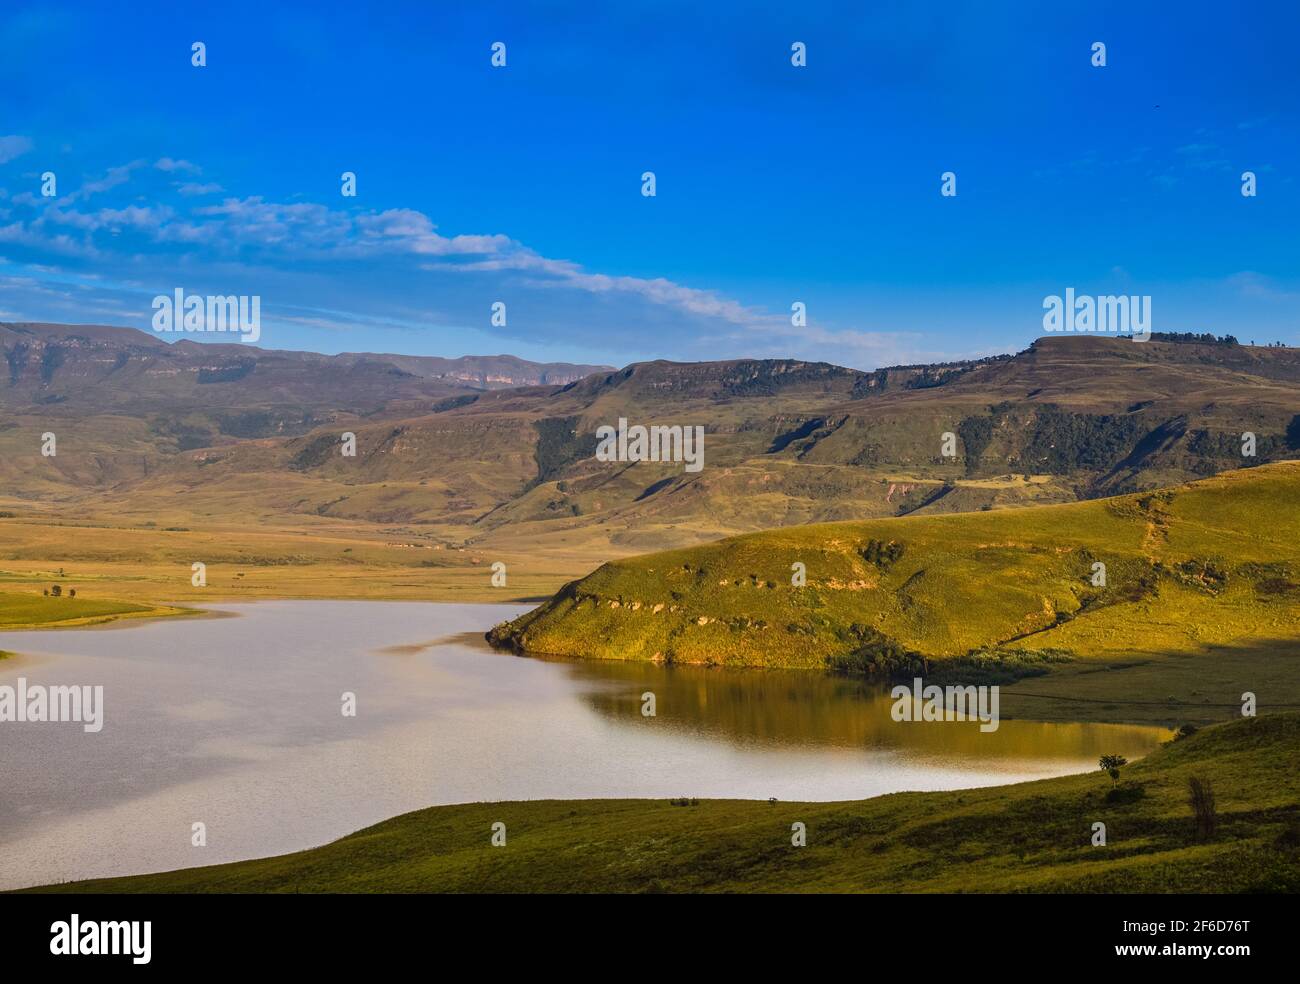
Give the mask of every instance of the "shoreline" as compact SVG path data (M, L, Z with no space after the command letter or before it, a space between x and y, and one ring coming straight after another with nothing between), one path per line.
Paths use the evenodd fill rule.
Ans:
M19 623L0 626L0 640L6 632L32 632L95 628L100 629L131 627L123 624L166 620L174 618L211 618L238 617L239 613L219 610L219 606L233 604L255 604L263 602L338 602L488 605L524 605L533 603L532 599L503 599L499 601L469 601L438 598L378 598L353 595L343 596L306 596L298 594L272 595L252 597L223 596L203 603L214 608L197 607L194 603L158 603L152 610L99 615L59 621L34 623Z
M1300 713L1239 720L1161 744L1112 781L1097 770L1007 784L826 802L731 799L537 799L434 806L394 816L317 847L254 859L140 874L31 886L6 893L269 893L588 892L963 892L1207 893L1278 891L1300 883L1300 855L1287 845L1300 826L1300 797L1282 809L1275 806L1280 791L1300 788L1289 754L1300 734ZM1208 840L1198 838L1185 803L1189 776L1235 791L1218 815L1223 833ZM1089 846L1091 825L1100 820L1110 828L1112 845ZM489 838L498 827L509 833L504 845L494 848ZM973 839L987 848L976 858L962 847ZM791 844L791 829L805 830L807 844Z
M1201 697L1201 674L1224 669L1231 647L1212 647L1200 652L1177 655L1146 653L1139 659L1113 664L1081 659L1070 663L1048 665L1045 672L1000 683L1003 719L1059 723L1104 723L1150 725L1172 730L1185 723L1202 725L1231 719L1232 701ZM264 602L338 602L381 603L408 602L437 605L495 606L530 605L526 600L477 601L399 598L385 599L345 596L327 598L282 595L242 599L225 596L212 599L210 609L178 604L158 605L154 610L93 617L86 620L0 628L0 651L4 651L4 633L73 630L125 630L141 624L180 618L238 618L240 613L220 610L222 604L248 605ZM872 683L868 678L838 673L826 668L659 661L639 659L597 658L528 651L508 642L493 643L491 629L473 633L485 652L530 660L587 665L634 665L707 671L769 672L776 670L841 678L848 684ZM1280 653L1263 654L1245 646L1239 655L1246 663L1241 671L1253 676L1267 664L1274 673L1286 665ZM1300 708L1300 687L1278 680L1286 689L1276 693L1270 702L1275 709ZM1241 689L1223 692L1234 699ZM878 681L884 687L895 681Z

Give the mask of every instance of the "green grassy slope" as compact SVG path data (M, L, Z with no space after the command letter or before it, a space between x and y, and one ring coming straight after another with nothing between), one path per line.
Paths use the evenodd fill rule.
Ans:
M1165 746L1124 770L1116 794L1101 772L1001 787L953 792L896 794L860 802L814 804L718 801L678 807L662 801L550 801L438 807L400 816L320 848L286 856L157 874L49 886L45 892L654 892L658 891L835 892L1300 892L1300 774L1293 768L1300 748L1300 715L1286 714L1219 725ZM1197 838L1188 803L1188 779L1209 781L1217 798L1218 832L1205 839ZM507 825L507 846L490 847L491 825L499 820ZM791 824L806 824L807 847L791 846ZM1091 846L1094 822L1106 823L1107 847Z
M60 597L51 597L35 593L11 592L0 592L0 628L9 629L58 625L82 625L127 616L170 613L172 609L154 609L148 606L113 600Z
M565 587L552 601L493 631L492 640L522 651L589 658L662 660L671 662L821 668L837 658L883 674L994 649L993 659L1075 659L1120 662L1139 654L1188 654L1248 640L1300 639L1300 462L1280 462L1160 491L1057 506L785 528L736 537L711 544L616 561ZM1106 564L1106 586L1092 585L1094 562ZM806 565L807 586L792 586L794 564Z

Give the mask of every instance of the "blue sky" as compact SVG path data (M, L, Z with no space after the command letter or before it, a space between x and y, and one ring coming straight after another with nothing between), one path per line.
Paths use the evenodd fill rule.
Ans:
M0 319L148 325L157 293L259 294L263 346L331 352L369 350L453 356L510 352L527 358L625 364L634 360L793 356L862 367L1015 351L1042 333L1043 297L1065 291L1151 295L1154 330L1232 332L1244 340L1300 342L1300 58L1300 7L1293 3L818 3L222 4L200 14L170 4L7 4L0 14ZM1242 171L1258 174L1257 197L1240 195ZM342 171L357 173L357 197L340 195ZM942 172L957 174L957 197L939 195ZM807 67L790 65L792 42L807 44ZM505 42L507 67L490 66L492 42ZM1092 42L1107 44L1107 66L1090 65ZM43 172L55 172L57 197L39 195ZM641 196L643 171L656 172L657 196ZM790 325L793 302L807 305L807 327ZM207 66L191 66L192 42L206 44ZM491 326L493 302L506 303L507 325Z

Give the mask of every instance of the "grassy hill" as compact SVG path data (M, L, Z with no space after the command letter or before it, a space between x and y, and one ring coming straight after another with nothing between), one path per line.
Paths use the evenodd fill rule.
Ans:
M1014 785L953 792L901 793L858 802L800 803L710 801L680 806L661 801L548 801L436 807L400 816L322 847L280 857L139 876L47 886L46 892L971 892L1203 893L1300 891L1300 775L1294 766L1300 747L1300 715L1284 714L1214 726L1167 745L1124 770L1117 788L1100 772ZM1217 802L1217 830L1202 837L1193 822L1188 793L1190 778L1210 784ZM506 823L507 846L489 846L492 823ZM791 825L806 824L807 847L791 847ZM1106 824L1107 846L1092 846L1093 823Z
M1136 655L1188 655L1254 640L1298 640L1300 628L1300 462L1285 462L1229 473L1171 489L1065 505L776 529L705 545L614 561L562 589L551 601L492 632L492 641L521 651L588 658L809 668L835 667L886 676L959 664L965 669L1017 675L1071 661L1131 662ZM792 568L802 564L807 586L793 586ZM1094 585L1094 564L1105 564L1105 585Z

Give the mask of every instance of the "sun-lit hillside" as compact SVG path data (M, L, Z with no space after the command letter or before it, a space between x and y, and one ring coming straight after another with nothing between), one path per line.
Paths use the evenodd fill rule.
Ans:
M612 562L560 591L553 600L495 631L493 640L525 651L591 658L816 668L835 666L885 674L970 655L996 662L1119 661L1138 653L1176 653L1253 638L1300 637L1300 464L1287 462L1234 472L1184 486L1102 500L1047 507L786 528L732 538L717 543ZM807 584L796 585L801 566Z

